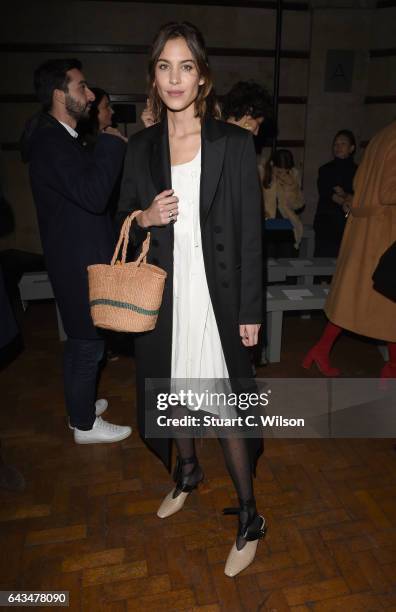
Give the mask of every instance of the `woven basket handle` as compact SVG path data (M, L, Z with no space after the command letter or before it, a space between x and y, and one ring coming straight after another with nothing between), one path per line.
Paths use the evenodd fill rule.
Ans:
M143 211L138 210L131 213L125 220L122 226L119 237L111 262L112 267L116 263L122 246L122 254L120 263L125 265L129 238L130 228L132 223L137 216ZM145 240L142 246L142 250L136 262L139 266L142 260L146 264L146 259L150 244L150 232L148 232Z

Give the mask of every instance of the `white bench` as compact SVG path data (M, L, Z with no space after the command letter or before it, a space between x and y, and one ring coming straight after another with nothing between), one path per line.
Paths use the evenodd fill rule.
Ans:
M20 296L23 304L29 301L48 299L55 299L54 296L52 287L46 272L42 271L43 272L32 272L24 274L18 286L19 286ZM55 302L58 327L59 339L63 342L67 337L64 331L63 325L57 304Z
M336 258L310 258L282 259L278 259L277 261L281 269L286 269L286 277L298 277L298 284L309 285L313 284L314 278L316 276L333 276L336 268Z
M287 277L298 277L298 284L308 285L313 284L314 276L333 276L336 266L336 258L283 258L277 259L269 258L267 262L267 279L269 283L286 281Z
M288 267L284 265L282 266L279 259L268 258L267 263L267 283L281 282L286 281L286 274Z
M289 277L293 277L297 278L297 285L312 285L314 281L314 276L333 276L336 266L336 258L281 258L279 259L269 259L267 263L268 267L267 278L269 282L285 281ZM310 314L303 311L301 318L306 319L310 319Z
M283 316L284 311L299 311L322 310L330 288L317 285L310 285L306 286L298 285L280 285L278 286L270 286L267 290L267 346L263 351L263 361L266 356L268 362L273 363L280 362Z

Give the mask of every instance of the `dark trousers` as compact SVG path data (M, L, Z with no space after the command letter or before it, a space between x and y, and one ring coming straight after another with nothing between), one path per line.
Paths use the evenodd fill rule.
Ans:
M94 340L88 340L69 338L65 341L64 354L64 382L66 407L70 421L70 425L82 430L90 430L94 423L96 417L95 412L95 405L97 384L99 368L99 364L103 357L104 351L104 341L100 339Z

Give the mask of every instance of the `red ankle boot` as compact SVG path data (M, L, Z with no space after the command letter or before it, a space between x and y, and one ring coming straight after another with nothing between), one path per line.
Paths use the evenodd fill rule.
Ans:
M315 345L308 353L303 360L302 365L305 369L309 369L314 361L322 375L329 377L336 377L340 375L340 370L336 368L331 367L328 354L321 351L319 345Z
M396 379L396 363L387 362L383 367L381 371L380 378L383 379L389 379L393 378Z
M396 343L392 342L389 342L388 345L389 360L383 367L381 371L380 378L383 379L387 379L396 378Z
M317 344L310 350L303 360L302 365L305 369L309 369L314 361L315 363L322 374L329 377L336 377L340 375L340 370L336 368L332 368L329 361L329 353L335 341L343 329L330 322L328 322L321 338Z

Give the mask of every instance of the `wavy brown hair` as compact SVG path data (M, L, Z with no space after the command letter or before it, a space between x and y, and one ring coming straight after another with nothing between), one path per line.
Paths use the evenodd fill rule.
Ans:
M197 97L195 101L195 114L201 118L208 113L219 119L220 115L220 109L214 94L212 73L210 69L204 40L203 36L196 26L188 22L176 23L178 22L171 22L162 26L156 36L152 44L148 68L149 101L153 115L154 122L158 122L165 116L166 108L161 99L155 86L155 68L162 51L168 40L179 38L184 39L191 52L200 77L204 79L203 85L200 85Z
M287 149L278 149L273 153L267 161L265 165L265 169L263 183L264 188L269 189L272 183L273 173L273 168L276 167L283 169L290 170L295 166L294 159L292 153Z

